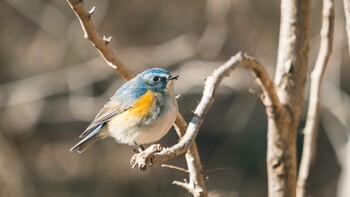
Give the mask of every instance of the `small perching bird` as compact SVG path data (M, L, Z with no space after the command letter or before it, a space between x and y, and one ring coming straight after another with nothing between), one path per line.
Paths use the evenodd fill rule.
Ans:
M178 76L173 76L166 70L159 68L152 68L141 73L129 81L119 88L110 100L97 115L94 120L80 136L83 139L74 146L70 151L77 149L79 153L83 152L95 142L109 136L113 137L120 143L138 147L138 152L143 150L143 144L149 144L157 141L163 137L170 129L176 118L178 110L177 102L173 88L173 80L178 78Z

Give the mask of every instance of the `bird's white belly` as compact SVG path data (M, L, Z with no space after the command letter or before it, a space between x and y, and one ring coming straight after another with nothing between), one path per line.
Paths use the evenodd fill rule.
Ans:
M138 145L147 144L157 141L163 137L170 129L176 118L178 109L176 98L172 98L167 101L164 106L164 111L160 113L158 117L151 119L147 121L141 119L137 117L131 117L127 110L124 113L120 114L113 118L108 122L108 130L111 136L115 138L118 142L131 145L135 145L135 141Z

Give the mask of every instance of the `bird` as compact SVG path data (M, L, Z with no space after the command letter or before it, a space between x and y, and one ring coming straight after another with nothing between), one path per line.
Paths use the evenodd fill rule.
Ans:
M113 137L119 143L136 147L136 152L140 152L144 150L143 145L154 143L166 135L175 121L178 111L178 106L176 97L173 86L173 81L178 79L179 75L173 76L167 70L160 68L153 68L144 71L120 87L99 112L91 123L79 137L82 138L79 142L70 149L70 151L77 150L78 153L82 153L94 143L99 140L108 137Z

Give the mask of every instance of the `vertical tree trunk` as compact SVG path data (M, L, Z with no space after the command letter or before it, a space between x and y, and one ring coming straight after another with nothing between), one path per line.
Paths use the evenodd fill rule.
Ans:
M303 95L306 78L307 70L308 40L309 28L310 0L281 0L281 19L278 56L277 65L275 76L275 82L279 98L285 109L277 113L275 109L267 108L268 119L268 151L267 155L268 175L268 185L269 196L277 197L296 196L296 136L303 99Z

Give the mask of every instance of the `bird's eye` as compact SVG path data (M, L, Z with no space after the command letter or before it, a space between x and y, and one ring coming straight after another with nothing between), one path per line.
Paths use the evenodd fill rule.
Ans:
M159 81L159 77L157 76L155 76L155 78L154 76L152 80L155 82Z

